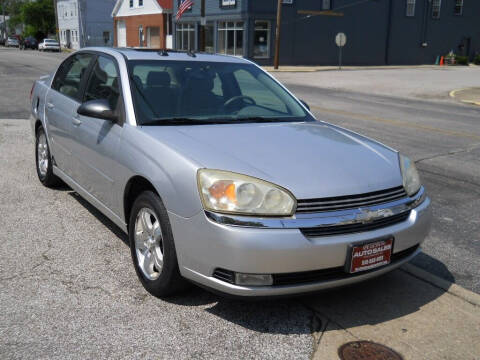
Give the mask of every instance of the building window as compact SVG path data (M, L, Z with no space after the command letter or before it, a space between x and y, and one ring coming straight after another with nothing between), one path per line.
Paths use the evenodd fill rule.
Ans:
M463 14L463 0L456 0L455 2L454 15L455 15L459 16Z
M129 7L132 8L134 7L134 0L129 0Z
M214 28L213 23L210 22L206 24L205 29L205 52L209 53L213 53L215 52L214 47Z
M432 3L432 18L434 19L438 19L440 18L441 4L441 0L433 0Z
M166 29L166 35L172 35L172 14L167 14Z
M325 10L331 10L331 0L322 0L322 9Z
M406 16L409 17L414 17L415 15L415 10L416 0L406 0Z
M144 45L144 32L143 27L141 24L138 29L139 39L139 47L143 47Z
M109 31L105 31L103 32L103 36L104 44L107 45L108 45L110 40L110 33Z
M224 54L239 56L243 56L243 30L244 22L219 22L218 35L218 52Z
M138 0L138 6L141 7L143 6L143 0Z
M193 24L177 24L176 29L176 45L177 49L182 50L195 50L195 29Z
M256 20L255 23L254 41L253 52L253 58L269 58L270 54L270 21L262 21Z

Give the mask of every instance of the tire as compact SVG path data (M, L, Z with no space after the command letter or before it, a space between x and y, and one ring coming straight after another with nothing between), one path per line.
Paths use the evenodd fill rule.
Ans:
M57 176L53 174L53 167L52 160L47 138L43 127L40 127L36 133L35 152L36 166L37 174L40 181L44 186L48 187L53 188L61 184L61 180Z
M187 288L188 282L180 275L174 240L167 212L159 196L155 193L151 191L145 191L138 196L133 205L129 221L129 240L132 260L138 277L145 289L152 295L160 298L174 295Z

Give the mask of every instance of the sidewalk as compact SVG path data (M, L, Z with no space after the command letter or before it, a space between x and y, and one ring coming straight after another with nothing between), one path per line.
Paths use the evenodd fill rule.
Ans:
M406 265L401 270L393 272L381 278L340 291L326 293L307 300L305 304L316 313L315 336L315 350L312 358L316 360L330 360L339 359L338 350L343 344L354 341L367 340L387 346L403 356L404 360L458 359L467 360L480 360L480 295L473 293L458 286L437 278L411 265ZM368 359L384 359L381 357L368 357Z

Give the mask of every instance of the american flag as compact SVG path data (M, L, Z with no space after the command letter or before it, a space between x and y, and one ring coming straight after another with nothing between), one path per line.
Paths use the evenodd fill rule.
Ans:
M185 11L186 11L193 6L194 3L193 0L181 0L180 4L179 5L178 10L176 14L176 20L179 20Z

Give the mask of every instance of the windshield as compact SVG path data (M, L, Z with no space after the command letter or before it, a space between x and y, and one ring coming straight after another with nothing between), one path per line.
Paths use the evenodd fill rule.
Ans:
M46 38L45 43L57 43L57 41L55 40L47 39Z
M191 61L145 60L131 60L129 64L129 73L137 122L142 125L151 125L216 123L278 121L310 121L314 120L292 96L255 65L247 64Z

